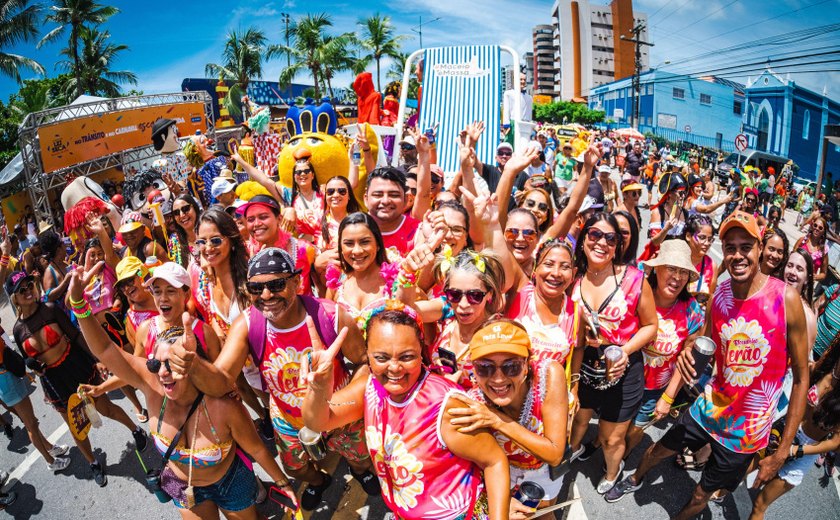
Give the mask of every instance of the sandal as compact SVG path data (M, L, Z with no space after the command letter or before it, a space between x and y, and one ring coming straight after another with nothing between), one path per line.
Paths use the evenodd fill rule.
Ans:
M707 461L697 461L693 452L686 448L679 455L678 453L675 462L676 465L684 470L699 471L703 469Z
M137 420L141 423L147 423L149 419L148 416L148 410L144 407L141 412L135 412Z

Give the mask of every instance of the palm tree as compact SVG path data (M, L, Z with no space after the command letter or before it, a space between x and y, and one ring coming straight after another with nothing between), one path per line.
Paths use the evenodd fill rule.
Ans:
M380 62L383 57L397 58L400 54L401 42L408 37L404 35L394 35L394 29L389 16L384 16L377 13L357 23L363 28L363 34L359 41L359 45L369 53L361 58L367 64L375 60L376 66L377 89L381 92L380 75Z
M109 43L110 33L106 31L101 32L94 28L83 26L78 31L81 46L79 60L79 68L73 78L68 81L65 87L68 92L86 92L91 95L102 95L108 97L117 97L123 94L119 84L128 83L136 85L138 79L134 73L127 71L112 71L111 67L116 60L118 54L128 49L127 45ZM62 50L60 54L68 58L56 64L67 70L74 70L73 57L69 48Z
M204 69L207 75L233 82L223 103L230 113L237 116L241 114L241 98L247 91L251 78L259 78L262 74L262 62L266 47L267 39L264 32L253 28L249 28L241 34L235 31L229 32L223 55L223 64L208 63Z
M33 40L37 38L42 10L40 5L27 5L30 0L0 0L0 49L8 49L16 44ZM0 50L0 72L12 78L19 84L21 84L20 69L28 69L40 74L44 73L43 67L34 60L20 55L8 53Z
M346 68L338 58L343 51L346 55L346 48L355 41L352 33L347 33L337 36L330 36L326 34L325 29L333 25L330 16L323 13L316 15L307 15L290 25L286 35L291 42L291 46L279 45L273 45L269 47L267 57L270 58L287 54L294 58L294 63L282 70L278 81L282 87L289 85L297 74L303 70L308 69L312 77L315 90L315 97L320 98L323 84L328 86L334 71Z
M336 72L340 72L350 70L356 75L364 70L364 64L348 51L348 47L352 39L345 35L336 37L330 36L326 37L322 51L322 76L330 97L334 97L331 81L334 77Z
M400 52L392 57L392 62L386 74L386 78L389 82L394 81L402 82L403 78L405 64L410 54ZM419 87L419 83L416 78L415 74L409 74L408 98L412 99L416 99L417 92Z
M70 27L70 37L67 48L61 53L72 58L72 71L75 77L76 97L82 95L84 82L81 77L82 65L79 53L79 43L81 30L87 24L96 26L101 24L120 10L115 7L100 5L91 0L59 0L50 7L51 12L44 21L58 23L57 27L45 35L38 44L38 48L49 42L55 41Z

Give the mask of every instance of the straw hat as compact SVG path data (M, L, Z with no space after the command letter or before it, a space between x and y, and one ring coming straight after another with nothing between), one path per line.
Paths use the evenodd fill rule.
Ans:
M40 221L39 224L39 234L44 232L53 228L52 224L46 221Z
M662 243L658 254L655 258L641 262L647 267L672 266L689 271L689 275L690 281L696 281L699 277L699 273L691 261L691 251L687 242L683 240L667 240Z

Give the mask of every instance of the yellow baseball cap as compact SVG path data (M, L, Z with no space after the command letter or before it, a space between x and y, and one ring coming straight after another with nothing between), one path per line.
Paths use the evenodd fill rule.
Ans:
M116 265L117 283L139 276L145 278L149 273L148 269L145 265L139 258L132 256L126 256Z

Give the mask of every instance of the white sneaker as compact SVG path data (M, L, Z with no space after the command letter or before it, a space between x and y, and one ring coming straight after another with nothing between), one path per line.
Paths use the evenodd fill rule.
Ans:
M597 493L601 495L604 495L614 487L617 481L621 480L624 467L624 461L622 461L616 477L614 480L608 480L604 477L601 479L596 489Z
M65 469L70 465L71 461L70 457L55 457L53 463L48 465L48 469L56 473L61 471Z
M54 445L52 449L48 450L50 455L55 458L60 457L66 454L69 449L69 445Z

